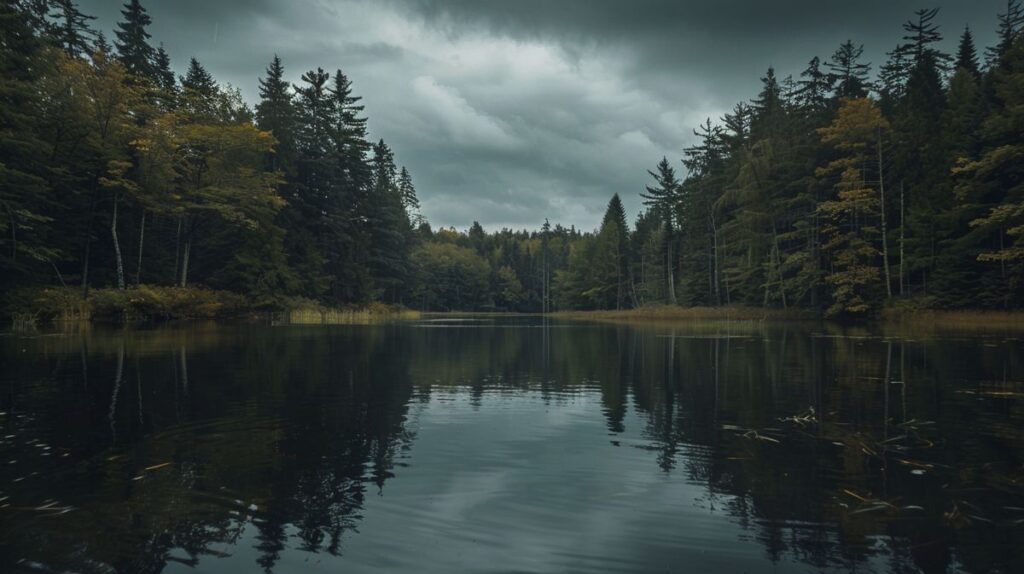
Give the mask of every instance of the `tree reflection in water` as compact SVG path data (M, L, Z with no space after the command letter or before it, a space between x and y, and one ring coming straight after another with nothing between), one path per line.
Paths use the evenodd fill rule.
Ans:
M487 414L499 396L535 396L552 411L563 408L567 396L598 398L610 447L650 450L648 472L702 486L698 506L730 516L738 538L758 541L771 561L797 561L821 570L858 571L866 566L894 571L1024 571L1024 423L1024 350L1013 338L879 335L820 327L772 327L752 325L656 326L564 324L528 319L487 322L316 328L200 325L144 331L91 331L39 337L4 337L0 345L4 442L0 443L3 567L88 572L159 572L176 563L192 567L249 548L261 568L272 572L290 551L341 556L368 509L366 497L386 494L390 480L431 461L412 461L418 417L438 401L465 395L466 407Z

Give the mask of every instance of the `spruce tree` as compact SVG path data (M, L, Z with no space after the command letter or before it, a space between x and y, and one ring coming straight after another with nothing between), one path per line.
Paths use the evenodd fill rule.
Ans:
M969 27L965 27L960 39L955 64L956 69L963 69L970 73L976 78L980 78L980 68L976 49L972 34Z
M1007 54L1024 29L1024 7L1022 7L1021 0L1006 0L1006 11L999 14L998 41L997 45L987 49L986 54L989 67L999 66L1003 56Z
M411 227L402 202L397 180L397 170L392 149L381 139L373 148L373 185L370 197L370 248L369 261L375 284L381 295L387 301L400 302L402 297L402 287L409 271L407 259L410 245Z
M171 63L169 55L162 44L157 49L154 61L155 73L155 78L158 88L168 95L173 96L177 91L177 79L171 67Z
M818 114L826 110L828 106L828 96L832 89L831 83L827 74L821 70L821 61L817 56L808 62L807 68L800 75L801 79L797 81L797 88L794 94L795 103L800 110L807 114Z
M91 39L96 37L96 32L90 28L89 23L96 17L84 14L79 10L74 0L54 0L54 6L56 11L57 23L53 29L53 38L55 43L71 56L75 57L91 53L93 46Z
M22 277L21 273L30 270L29 263L49 260L57 254L49 247L48 236L50 219L45 212L49 199L49 187L45 179L47 147L39 137L40 105L37 85L39 68L36 64L40 48L30 15L23 11L17 0L0 0L0 94L4 94L0 107L0 204L5 210L0 222L0 286Z
M274 170L282 169L289 172L293 167L295 149L295 107L290 85L284 78L284 68L280 58L276 54L266 70L266 77L259 80L259 89L260 101L256 107L256 124L261 129L272 133L277 141L275 152L269 158L269 169Z
M856 98L866 96L870 87L868 76L870 72L870 64L859 62L864 50L863 45L857 46L850 40L846 40L834 53L831 59L826 65L829 70L828 79L834 86L835 98Z
M147 30L152 21L139 0L128 0L121 11L122 19L117 25L115 31L116 38L115 43L118 54L118 58L130 73L139 77L154 79L155 73L154 61L155 51L149 43L150 35Z
M418 227L423 220L422 215L419 214L420 204L412 178L406 167L402 166L400 170L399 179L399 189L403 202L403 204L411 219L414 227Z
M194 121L208 122L216 120L218 104L219 87L213 77L197 59L192 57L186 75L180 78L183 102L186 109L191 115Z
M646 193L641 193L644 203L652 208L660 217L664 227L664 248L663 253L665 265L666 294L668 303L673 305L677 303L675 288L674 244L675 240L675 222L680 194L680 183L667 159L665 156L657 166L656 171L648 171L649 175L655 180L656 186L646 186Z

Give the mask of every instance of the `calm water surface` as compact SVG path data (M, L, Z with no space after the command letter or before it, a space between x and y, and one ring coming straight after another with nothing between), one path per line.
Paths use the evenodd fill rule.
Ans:
M545 322L532 318L494 318L343 327L189 326L127 331L93 329L78 333L0 338L0 572L162 572L1024 572L1024 342L1012 335L898 334L815 326L630 326Z

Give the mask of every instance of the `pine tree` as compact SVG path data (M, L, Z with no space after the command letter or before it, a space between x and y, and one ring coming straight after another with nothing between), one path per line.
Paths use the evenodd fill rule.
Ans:
M1011 49L1015 41L1019 38L1024 27L1024 7L1022 7L1021 0L1007 0L1006 11L999 15L998 44L987 49L986 54L989 67L999 66L1001 60Z
M798 87L794 94L795 103L799 109L808 114L818 114L828 109L828 100L829 94L833 89L828 75L821 70L821 63L819 57L814 57L808 64L807 68L800 75L801 79L797 83Z
M93 46L92 53L99 53L109 57L113 53L113 49L106 37L103 31L98 31L96 37L96 39Z
M89 39L96 37L96 32L90 28L89 23L96 17L84 14L79 10L74 0L54 0L58 23L54 26L53 35L55 43L71 56L75 57L91 53L93 45Z
M972 34L969 27L965 27L959 42L957 55L955 65L955 69L962 69L972 74L975 78L980 78L980 68L976 49Z
M153 79L155 75L155 68L153 63L155 54L154 50L149 43L150 35L147 30L152 21L139 0L128 0L121 11L122 19L117 25L115 30L116 38L115 44L119 59L130 73L139 77Z
M180 78L183 104L195 121L208 122L217 120L219 87L213 77L197 59L192 57L186 75Z
M865 97L870 87L868 76L870 72L870 64L859 62L864 50L863 45L859 46L854 45L852 40L846 40L834 53L831 59L826 65L829 70L828 79L834 86L836 99Z
M293 168L295 148L295 107L290 85L284 78L284 68L280 58L276 54L266 70L266 77L259 80L259 89L260 101L256 107L256 124L262 130L271 132L278 142L275 151L270 155L268 168L272 171L280 169L287 172Z
M22 0L19 2L13 2L18 10L26 19L26 23L29 29L33 31L37 40L42 43L54 43L54 35L56 26L51 17L53 16L53 4L54 0Z
M177 92L177 79L171 67L170 57L162 43L156 51L154 62L155 79L158 88L168 97L173 98Z
M56 254L49 244L48 235L50 219L45 212L49 190L45 177L47 150L39 135L38 129L40 102L36 84L39 79L37 62L40 47L30 15L23 11L16 0L0 0L0 93L3 99L0 108L0 235L0 286L13 281L29 268L28 263L51 260Z
M403 205L409 214L413 221L414 227L418 227L418 223L422 221L422 217L419 213L420 205L412 178L406 167L402 166L400 170L398 186L403 201Z
M761 78L762 88L759 94L752 103L753 116L752 123L752 131L758 132L760 137L769 137L776 135L776 131L782 121L786 102L785 102L781 87L776 77L774 68L769 68L765 76Z
M614 274L608 277L614 277L614 308L621 309L628 306L628 301L631 296L631 284L629 260L631 259L629 229L623 204L617 192L609 202L601 226L601 234L611 236L611 242L602 258L610 266L614 266Z
M674 305L677 301L675 290L675 270L673 252L673 245L675 241L675 224L676 214L679 202L680 183L676 177L674 170L668 162L667 158L663 157L657 168L656 172L648 171L649 175L654 178L657 185L654 187L646 186L646 193L641 193L644 203L652 208L659 216L664 226L664 252L667 303Z
M397 170L392 149L381 139L373 148L373 187L369 198L370 206L370 244L369 261L375 283L385 301L401 302L403 284L409 272L407 257L410 249L411 227L402 202L397 180Z
M981 130L983 152L977 160L961 162L954 171L958 184L955 190L966 212L978 214L970 223L972 230L964 239L965 245L972 250L978 261L984 264L974 299L1005 308L1019 302L1024 282L1024 161L1024 117L1019 112L1024 106L1024 40L1020 37L1001 57L1000 65L991 71L995 100Z

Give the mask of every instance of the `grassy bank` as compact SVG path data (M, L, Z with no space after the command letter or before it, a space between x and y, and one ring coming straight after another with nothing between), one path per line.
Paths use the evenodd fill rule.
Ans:
M307 299L284 299L272 302L255 300L233 292L212 290L199 287L138 286L125 289L93 289L84 299L80 290L72 288L28 289L9 294L3 299L3 309L17 327L30 327L40 323L96 321L119 322L162 321L193 319L227 319L270 314L276 322L296 324L333 324L364 323L397 318L415 318L415 312L396 307L376 303L365 307L331 308Z
M346 308L333 308L307 302L274 314L275 322L297 325L363 324L368 324L391 320L405 320L416 319L420 317L420 312L394 306L377 303L373 303L367 306Z

